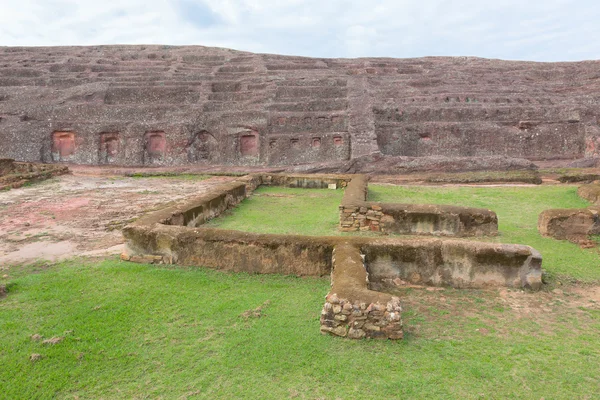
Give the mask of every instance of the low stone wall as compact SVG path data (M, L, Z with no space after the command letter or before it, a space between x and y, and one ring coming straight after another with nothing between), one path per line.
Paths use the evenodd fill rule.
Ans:
M18 188L23 186L28 183L40 181L69 173L68 167L63 165L34 163L16 162L10 159L0 159L0 190L4 190L12 188Z
M475 288L504 287L525 288L536 290L541 288L541 268L542 258L539 252L529 246L513 244L502 244L456 240L427 239L415 240L397 240L391 239L385 242L379 241L368 242L361 246L361 250L365 257L371 289L384 290L388 287L393 287L407 283L432 286L448 286L456 288Z
M580 197L592 203L597 204L600 199L600 184L593 183L591 184L586 184L579 187L577 193Z
M131 226L150 226L154 224L175 225L179 226L196 227L201 225L207 221L218 216L224 211L238 204L247 197L247 182L237 180L232 182L222 184L203 194L181 203L147 215L132 223Z
M340 229L345 232L362 231L370 231L398 234L449 236L473 236L496 235L498 228L498 222L496 214L492 210L440 205L404 204L364 202L361 206L340 205Z
M316 188L322 189L331 188L345 188L352 179L352 175L313 174L300 175L278 174L262 174L263 184L267 185L288 187L295 188L305 188L309 189Z
M0 176L7 175L13 171L14 169L14 160L12 159L4 159L0 158Z
M543 211L539 216L538 221L538 230L541 235L561 240L569 240L577 243L585 239L590 235L600 234L600 207L591 207L584 209L552 209Z
M332 287L321 312L321 332L354 339L367 338L401 339L403 336L400 299L391 295L370 290L367 286L367 275L359 248L348 243L342 243L335 247L333 257L333 267L331 275Z
M209 192L185 202L150 214L122 229L127 243L122 259L136 262L201 266L231 271L321 276L331 272L332 288L326 299L321 316L321 332L355 339L364 337L398 339L402 338L401 309L398 298L374 290L385 290L399 281L420 284L469 288L496 286L523 287L539 290L541 283L541 255L528 246L479 243L462 240L380 238L336 236L330 237L259 234L202 227L205 221L218 215L241 201L260 184L274 184L287 181L278 178L274 180L267 175L250 175L219 186ZM366 196L366 178L359 176L351 180L344 196L346 204L364 203Z
M152 225L129 225L122 230L127 242L127 246L123 256L124 260L160 264L174 264L190 266L201 266L223 270L241 272L288 274L303 276L323 276L331 272L331 257L336 238L284 235L259 234L208 228L194 229L181 226L170 226L157 223Z
M358 176L349 183L340 206L340 230L344 232L371 231L385 233L448 236L473 236L496 235L498 230L498 221L497 216L492 210L444 205L403 204L367 202L368 180L363 176Z

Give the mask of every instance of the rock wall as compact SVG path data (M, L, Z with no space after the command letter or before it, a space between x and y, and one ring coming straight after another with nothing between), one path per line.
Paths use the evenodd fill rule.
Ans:
M18 188L32 182L40 181L69 173L68 167L64 165L57 165L21 162L15 162L11 159L0 159L0 190L7 190L13 188Z
M334 248L333 255L331 279L332 285L330 293L327 295L320 318L321 332L354 339L369 338L403 339L400 298L384 293L369 290L367 274L359 248L348 243L341 243Z
M473 236L496 235L498 231L498 217L492 210L445 205L379 203L366 201L368 190L368 181L364 175L358 175L348 183L342 202L339 207L340 217L340 230L344 232L370 231L388 234L405 234L451 236Z
M541 284L541 255L529 246L453 240L383 238L339 236L332 237L258 234L207 228L202 224L209 218L215 217L228 208L234 206L261 184L306 184L310 187L323 187L335 180L341 184L350 180L345 192L344 201L366 197L366 178L362 175L312 175L310 181L302 175L255 174L242 177L236 181L225 183L202 195L145 216L125 227L123 233L127 241L126 259L149 262L205 266L227 270L305 275L322 275L331 272L333 250L341 245L355 249L342 252L354 260L356 251L365 257L366 267L373 276L370 282L376 284L400 279L419 284L471 287L502 286L539 288ZM348 292L344 292L345 299L350 299Z
M450 240L439 240L418 240L399 242L390 241L386 243L380 242L365 243L361 248L369 276L370 289L383 291L387 288L407 283L434 286L447 286L459 288L513 287L537 290L541 288L541 269L542 255L530 246L514 244L499 244L483 242Z
M600 207L595 206L583 209L552 209L543 211L539 216L538 221L538 230L541 235L561 240L567 240L578 243L586 239L591 235L596 235L600 234Z
M590 184L585 184L579 187L577 191L578 196L592 203L597 205L600 200L600 183L592 183Z
M318 59L250 53L218 48L131 45L116 46L29 48L0 47L0 156L23 161L63 162L89 164L154 165L212 164L233 165L285 165L343 161L374 153L407 157L436 156L463 157L501 155L531 159L574 158L598 155L600 135L597 119L600 90L599 60L574 63L539 63L492 60L464 57L432 57L416 59Z
M595 243L589 240L589 235L596 235L600 234L600 208L598 204L600 200L600 186L597 182L580 186L577 191L578 196L594 204L588 208L580 209L551 209L542 211L538 218L538 230L541 235L554 238L560 240L567 240L585 247L596 247Z

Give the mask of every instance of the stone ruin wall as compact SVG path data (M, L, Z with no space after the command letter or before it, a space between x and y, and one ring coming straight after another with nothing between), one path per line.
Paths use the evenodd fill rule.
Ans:
M580 186L577 192L578 196L588 201L593 204L586 208L578 209L550 209L542 211L539 215L538 220L538 231L543 236L550 237L560 240L567 240L585 247L596 247L595 243L589 240L591 235L600 235L600 184L596 183L591 183Z
M19 188L33 182L37 182L61 175L68 174L69 170L67 166L63 165L55 165L24 162L16 162L11 159L4 159L0 158L0 191L7 190L15 188Z
M368 179L366 175L355 175L347 185L342 201L339 206L340 222L340 231L345 232L368 231L389 234L433 235L442 236L473 236L496 235L498 231L498 219L496 214L493 210L447 205L383 203L372 202L368 201Z
M321 276L330 273L332 284L321 313L320 324L321 332L349 338L380 338L399 339L403 337L400 299L391 294L398 285L403 283L464 288L479 288L503 286L540 290L541 284L541 255L534 249L526 245L500 244L460 240L381 238L353 236L314 236L261 234L205 227L204 222L235 206L261 185L278 185L307 188L344 187L351 194L342 201L348 201L357 196L362 198L367 189L366 177L358 175L303 175L258 174L245 176L231 182L224 183L201 195L146 215L126 226L123 231L127 244L121 259L134 262L199 266L235 271Z
M471 156L504 155L531 159L574 158L597 155L600 150L600 130L596 121L600 96L600 62L560 63L517 62L459 57L435 57L416 59L319 59L258 54L197 46L98 46L94 47L0 48L0 156L21 161L67 162L86 164L158 165L212 164L229 165L288 165L344 160L377 152L392 156Z

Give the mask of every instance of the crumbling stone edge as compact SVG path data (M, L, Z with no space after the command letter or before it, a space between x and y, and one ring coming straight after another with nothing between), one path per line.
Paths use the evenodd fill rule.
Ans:
M490 210L486 209L445 205L385 203L367 201L368 185L368 178L364 175L356 175L348 185L339 208L340 218L340 230L344 232L370 231L384 233L464 237L498 235L498 219L496 213Z
M568 240L574 243L592 247L596 245L592 242L590 244L588 239L590 235L596 235L600 234L600 184L596 183L581 185L577 191L578 196L594 204L586 208L576 209L550 209L542 211L538 218L538 230L541 235L559 240Z
M69 170L67 166L58 164L28 163L30 162L16 162L11 159L0 159L0 190L16 189L32 182L37 182L61 175L68 174Z
M333 252L331 279L332 286L324 304L320 318L321 332L354 339L372 338L403 339L403 334L401 314L402 310L399 298L388 294L369 290L367 274L359 248L348 243L336 245Z

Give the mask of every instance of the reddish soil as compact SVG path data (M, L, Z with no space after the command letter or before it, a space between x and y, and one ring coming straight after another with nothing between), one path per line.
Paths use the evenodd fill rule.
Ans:
M233 179L229 177L213 177L207 180L163 177L137 178L111 175L100 169L86 168L80 169L75 167L72 175L63 176L27 187L0 192L0 265L13 264L33 261L37 259L56 260L77 255L90 256L120 253L123 240L120 230L122 226L146 213L196 193L200 193L215 184Z

